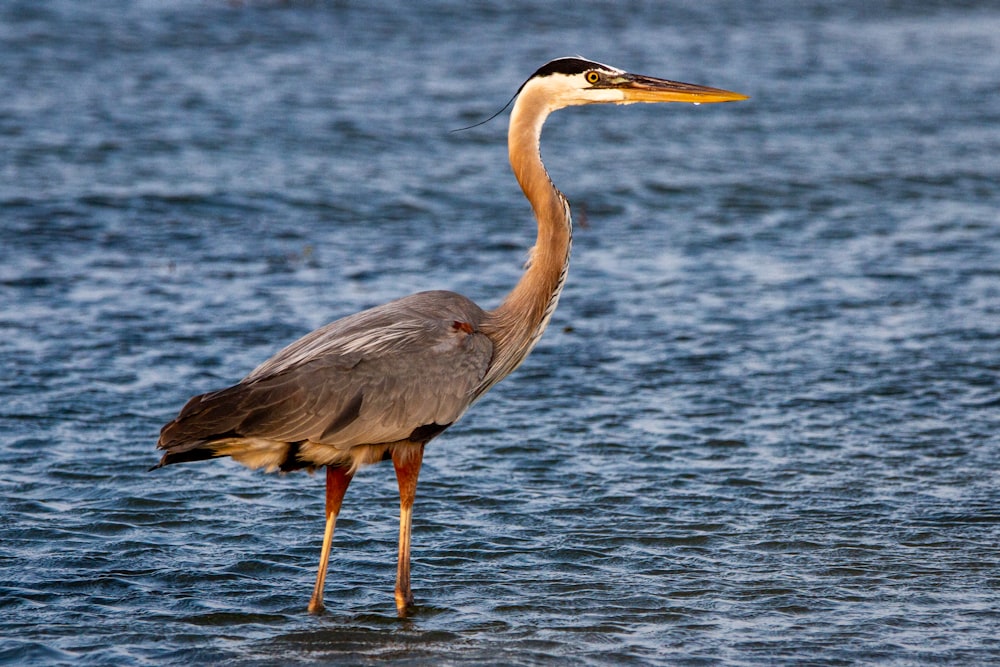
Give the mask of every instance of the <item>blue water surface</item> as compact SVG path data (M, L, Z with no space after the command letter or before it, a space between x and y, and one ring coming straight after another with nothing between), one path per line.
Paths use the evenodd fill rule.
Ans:
M994 3L793 1L417 3L9 0L0 5L0 559L0 662L7 664L392 664L603 665L1000 664L1000 48L1000 11ZM573 203L577 227L569 281L548 333L526 363L428 448L416 503L413 542L414 615L401 622L392 604L398 499L390 466L360 472L338 523L323 616L306 614L323 528L323 476L261 474L222 460L152 471L157 433L191 395L231 385L289 341L335 318L420 289L453 288L492 308L515 282L534 236L532 216L506 163L506 116L457 134L497 111L531 72L553 57L579 53L632 71L742 91L752 98L739 104L591 107L562 111L547 124L542 150L555 182Z

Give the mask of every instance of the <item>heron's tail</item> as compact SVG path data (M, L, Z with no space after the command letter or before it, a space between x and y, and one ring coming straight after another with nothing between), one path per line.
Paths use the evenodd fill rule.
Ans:
M161 428L157 448L165 451L159 462L150 471L168 465L228 456L251 468L265 468L268 472L280 471L284 472L306 468L311 469L316 466L300 460L298 454L302 442L283 442L253 435L248 423L249 414L243 400L243 386L237 385L226 389L193 397L182 409L176 418Z

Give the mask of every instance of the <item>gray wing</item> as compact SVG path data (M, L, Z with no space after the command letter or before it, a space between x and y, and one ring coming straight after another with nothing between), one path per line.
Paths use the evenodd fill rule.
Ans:
M290 443L311 442L342 449L367 444L380 444L418 437L429 439L459 418L474 399L493 357L493 343L477 329L485 313L467 298L448 292L423 292L344 318L313 332L278 353L233 387L193 398L161 432L159 447L168 451L160 465L221 455L210 443L243 439Z

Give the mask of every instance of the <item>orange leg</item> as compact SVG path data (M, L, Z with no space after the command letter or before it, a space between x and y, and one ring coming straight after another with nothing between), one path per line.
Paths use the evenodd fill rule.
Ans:
M398 615L402 618L406 616L408 607L412 606L414 602L410 583L410 540L412 520L412 511L419 472L421 467L424 445L399 447L393 451L393 460L400 492L400 517L399 548L395 597Z
M335 524L346 491L352 478L345 468L330 466L326 467L326 523L319 567L314 591L308 607L309 613L318 613L324 610L323 599L323 593Z

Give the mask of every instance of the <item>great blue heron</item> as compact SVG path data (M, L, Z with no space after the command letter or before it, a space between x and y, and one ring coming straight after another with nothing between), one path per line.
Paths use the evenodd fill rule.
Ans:
M742 100L747 96L729 91L637 75L577 57L566 57L544 64L520 87L509 119L509 163L537 218L537 240L522 278L496 309L485 311L463 295L445 291L420 292L330 323L286 347L232 387L194 397L161 432L157 447L166 451L157 466L228 456L251 468L288 471L326 466L326 525L316 583L308 609L313 613L323 610L323 591L334 527L346 489L358 467L392 458L400 491L399 548L395 597L398 614L404 617L413 603L410 582L410 542L412 507L425 444L456 422L475 400L520 365L541 337L557 304L567 273L571 241L571 219L568 201L552 183L539 155L542 124L550 113L563 107L596 103L677 102L706 103Z

